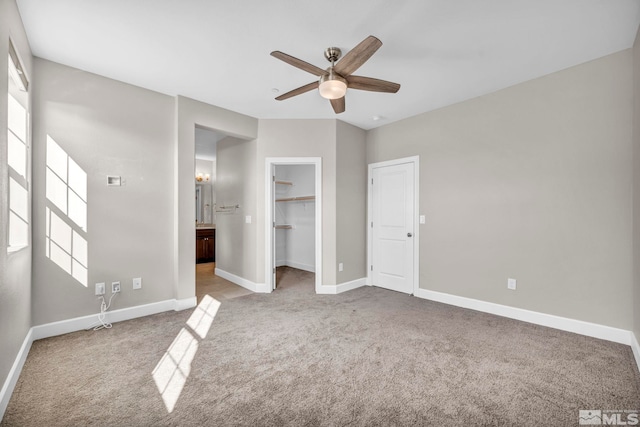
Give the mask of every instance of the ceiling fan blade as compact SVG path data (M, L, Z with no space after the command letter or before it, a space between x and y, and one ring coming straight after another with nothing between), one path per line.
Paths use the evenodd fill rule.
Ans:
M275 98L277 100L281 101L292 97L312 90L318 88L319 84L320 83L316 81L300 87L286 93Z
M346 78L348 83L348 88L352 89L356 89L368 91L392 93L396 93L400 88L400 84L378 79L360 76L352 75Z
M345 98L344 96L341 98L335 99L331 99L330 102L333 108L335 113L338 114L343 113L345 110Z
M382 42L374 36L369 36L350 51L335 65L334 70L345 78L358 69L362 65L382 46Z
M270 55L285 62L293 66L308 72L317 76L321 76L327 72L320 68L299 59L279 51L273 51Z

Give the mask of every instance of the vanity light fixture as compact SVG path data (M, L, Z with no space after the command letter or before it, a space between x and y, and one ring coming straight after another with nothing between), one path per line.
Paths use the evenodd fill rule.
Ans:
M200 172L197 172L195 178L197 182L204 182L202 181L208 182L210 179L210 174L204 174Z

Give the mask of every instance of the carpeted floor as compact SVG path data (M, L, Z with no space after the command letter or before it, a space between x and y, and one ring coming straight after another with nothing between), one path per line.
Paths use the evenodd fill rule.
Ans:
M205 295L195 310L165 313L115 324L112 329L95 332L79 332L34 342L1 426L353 426L358 425L435 426L576 426L580 409L640 410L640 378L630 347L437 303L373 287L365 287L337 295L314 295L312 275L290 269L281 273L278 290L270 295L254 294L216 301Z

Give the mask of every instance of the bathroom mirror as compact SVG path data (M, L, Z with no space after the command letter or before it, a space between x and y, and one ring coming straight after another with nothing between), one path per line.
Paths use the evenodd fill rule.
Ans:
M213 186L211 183L196 184L196 219L197 223L212 224L213 222L214 209Z

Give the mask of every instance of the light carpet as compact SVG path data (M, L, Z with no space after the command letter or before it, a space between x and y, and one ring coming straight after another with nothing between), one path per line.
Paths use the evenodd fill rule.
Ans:
M374 287L365 287L337 295L314 295L312 275L290 270L280 277L278 290L269 295L253 294L222 301L216 312L217 302L204 297L200 309L166 313L114 324L112 330L78 332L34 342L1 426L348 426L362 425L431 426L576 426L580 409L640 410L640 377L630 347L429 301ZM209 324L203 308L216 317Z

